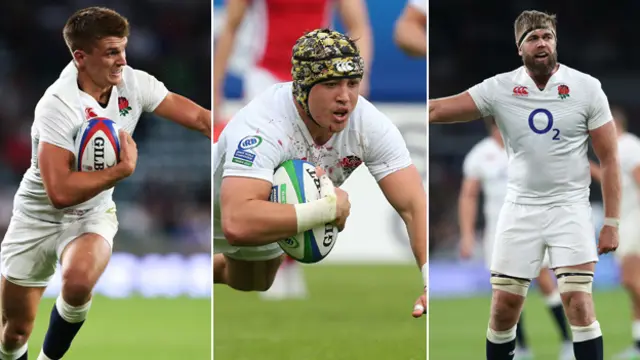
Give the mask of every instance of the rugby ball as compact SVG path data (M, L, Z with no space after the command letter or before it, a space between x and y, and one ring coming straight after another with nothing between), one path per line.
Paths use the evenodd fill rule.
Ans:
M83 123L78 132L75 139L76 159L76 170L79 171L89 172L103 170L114 166L119 162L120 148L119 132L120 128L114 121L106 118L93 118Z
M320 198L320 183L314 165L304 160L287 160L275 170L270 198L270 201L286 204L299 204L313 201ZM334 225L329 223L277 242L286 254L298 261L309 264L318 262L325 258L333 248L338 236L338 228Z

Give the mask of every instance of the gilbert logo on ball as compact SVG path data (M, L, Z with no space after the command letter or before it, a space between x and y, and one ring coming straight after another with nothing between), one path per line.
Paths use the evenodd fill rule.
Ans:
M77 171L96 171L105 169L116 165L119 161L120 150L119 133L119 126L112 120L105 118L94 118L83 123L76 137L77 163Z

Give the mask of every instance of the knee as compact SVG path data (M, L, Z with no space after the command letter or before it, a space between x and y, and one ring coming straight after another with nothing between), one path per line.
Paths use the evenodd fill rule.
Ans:
M73 306L79 306L85 304L90 298L93 287L93 281L87 272L75 270L68 270L63 273L62 280L62 292L66 301Z
M32 330L33 325L27 322L8 321L4 329L2 343L6 350L15 350L19 348L24 345L27 341L29 337Z
M624 288L628 290L629 291L638 292L639 289L640 291L640 279L633 275L623 273L622 275L621 282Z
M511 277L499 274L492 274L491 281L494 292L492 303L492 319L496 324L496 330L512 327L518 320L521 308L527 293L530 282L530 280Z
M592 298L592 292L593 272L582 270L564 268L556 271L558 278L558 288L563 298L566 307L565 311L570 323L575 326L586 326L592 324L595 320Z

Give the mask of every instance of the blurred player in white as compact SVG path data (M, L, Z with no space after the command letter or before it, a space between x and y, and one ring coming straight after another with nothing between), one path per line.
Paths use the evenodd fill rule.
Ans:
M91 306L92 290L109 262L113 240L118 228L115 204L112 199L114 185L134 172L137 161L137 148L131 136L142 112L151 112L211 137L211 112L170 91L151 74L127 66L125 51L129 33L128 20L111 9L93 7L77 11L68 19L63 31L64 38L73 58L53 84L49 87L36 106L32 132L33 150L31 166L26 172L15 196L13 216L1 246L2 273L1 298L3 321L0 342L0 360L27 359L27 341L31 333L42 294L60 262L62 277L62 290L53 308L39 360L61 360L85 320ZM73 172L75 157L74 139L83 122L93 117L106 117L116 122L123 130L119 135L121 143L120 161L115 167L93 172Z
M486 359L513 359L516 343L516 326L531 280L539 275L545 252L549 251L549 267L555 271L566 315L571 326L574 351L577 360L603 359L603 342L601 329L596 317L592 297L593 274L599 254L614 251L618 245L618 228L620 209L620 179L615 128L607 99L598 80L557 62L556 23L555 16L536 11L525 11L515 20L515 43L524 65L516 70L491 77L461 94L429 101L429 123L450 123L470 121L493 115L504 140L509 161L507 194L498 219L491 266L493 291L490 320L486 336ZM605 218L597 247L589 200L590 168L587 153L589 137L600 161Z
M426 196L421 177L412 162L403 138L391 121L359 94L359 84L364 72L364 62L353 40L338 32L320 28L303 35L293 47L292 72L293 81L274 85L253 100L233 117L214 146L214 185L216 190L214 201L214 281L242 291L266 291L271 286L284 255L276 241L327 223L335 222L340 230L344 228L350 207L346 193L335 186L341 186L356 168L365 164L387 198L405 222L416 261L421 268L426 291ZM319 200L297 206L269 202L274 170L288 159L306 159L326 173L320 177L322 186L330 195ZM426 297L424 292L416 302L412 316L420 317L426 309ZM260 138L259 145L250 149L240 145L249 137Z
M394 28L394 41L407 55L417 57L426 57L427 51L427 0L409 0L406 5L401 15L396 22Z
M615 253L617 262L621 267L621 281L628 293L631 301L633 318L632 327L632 338L635 344L613 358L621 360L629 360L640 359L640 228L639 224L640 214L640 139L635 135L627 131L627 116L621 108L613 108L613 116L615 120L618 137L618 151L621 170L622 186L621 219L620 224L620 246Z
M493 118L488 118L486 122L490 135L474 146L465 158L463 165L463 180L459 198L459 222L461 237L460 252L461 258L470 258L473 254L476 239L475 228L480 191L484 196L483 212L485 221L484 236L484 257L487 268L491 269L491 257L500 210L504 202L507 190L508 158L500 132ZM549 270L549 261L547 251L545 255L537 280L538 284L561 335L563 343L561 348L559 360L573 360L573 349L565 318L561 297L556 287L555 282ZM523 325L522 313L516 327L517 350L515 359L532 359L533 355L529 349Z
M329 25L334 6L338 10L350 36L356 39L367 70L372 58L372 36L365 0L227 0L224 28L216 43L214 54L214 74L213 81L215 102L214 111L215 132L219 133L224 128L224 122L221 117L224 79L228 69L228 65L241 25L251 11L258 16L255 19L257 32L251 34L251 40L259 49L255 63L244 74L244 101L248 103L268 88L277 83L291 81L291 47L301 35L311 29L323 28ZM263 298L272 299L303 298L308 295L301 265L287 256L272 286L268 291L260 294ZM368 92L367 74L360 86L360 94L366 96Z

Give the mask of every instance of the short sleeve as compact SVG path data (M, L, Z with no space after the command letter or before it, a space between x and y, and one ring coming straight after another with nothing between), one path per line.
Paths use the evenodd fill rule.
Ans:
M426 15L427 11L427 0L409 0L409 5L411 6L422 13Z
M369 122L377 124L377 126L367 127L367 152L364 158L365 164L376 181L379 181L388 175L411 165L412 161L410 154L407 148L406 143L399 130L386 115L371 106L366 115Z
M74 122L68 113L57 106L38 106L35 111L34 126L36 129L40 142L45 142L65 149L75 154L75 142L74 138L78 129ZM63 105L61 101L59 105L61 108Z
M497 81L494 77L485 80L482 82L470 88L468 91L474 102L476 106L481 113L483 118L484 117L493 115L494 94L496 93L496 85Z
M589 130L593 130L598 128L612 120L613 118L609 105L608 99L606 95L602 89L599 80L597 83L594 87L595 87L593 96L589 104L589 114L588 121L587 125Z
M478 147L476 145L465 157L463 163L463 174L465 178L471 178L480 179L482 175L481 170L482 170L479 161Z
M243 122L240 118L231 120L225 131L223 140L225 155L223 177L232 176L255 178L264 180L272 183L274 171L281 162L284 154L284 147L276 142L272 136L266 133L262 133L258 134L257 126L252 126L252 124Z
M133 69L138 88L138 96L143 112L153 112L161 102L162 102L169 92L164 84L153 76L143 71Z

